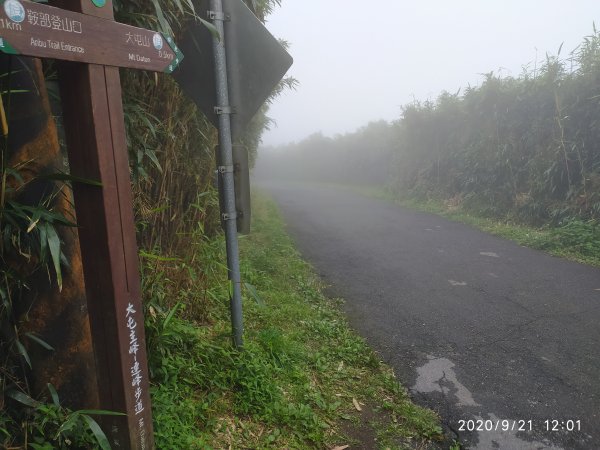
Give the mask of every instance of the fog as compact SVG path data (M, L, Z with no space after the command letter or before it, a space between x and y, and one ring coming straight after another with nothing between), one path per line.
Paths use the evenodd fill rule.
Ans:
M544 60L546 53L556 54L562 44L562 57L580 44L585 36L592 33L594 21L599 22L600 12L597 1L587 0L501 1L467 0L437 0L406 2L395 0L373 0L368 2L353 0L283 0L282 5L268 18L267 27L276 37L289 41L294 64L288 73L300 82L298 90L285 92L271 107L269 116L276 120L277 126L263 136L264 145L278 145L299 140L320 130L327 136L353 131L371 121L382 119L390 121L399 118L402 106L416 100L436 99L442 91L456 92L459 88L481 84L484 73L518 76L524 66L533 68Z
M285 0L267 24L276 36L289 40L295 63L289 73L301 83L296 91L287 91L274 102L268 114L279 124L264 136L254 174L256 184L272 196L298 249L336 296L342 297L349 322L391 365L416 402L439 412L447 434L465 449L592 449L600 442L598 370L600 245L600 33L594 28L600 15L599 1L434 0L417 2L336 0L320 1ZM485 427L464 427L465 421L486 423ZM519 420L530 428L514 428Z

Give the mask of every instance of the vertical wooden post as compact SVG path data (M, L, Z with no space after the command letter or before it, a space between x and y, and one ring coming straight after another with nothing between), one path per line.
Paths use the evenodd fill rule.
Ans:
M85 279L87 300L96 361L101 408L126 413L126 416L107 416L100 420L115 449L154 449L153 432L139 270L125 130L118 68L98 65L61 62L58 66L70 168L71 173L76 176L101 181L102 187L76 183L73 187ZM112 2L108 0L103 8L95 7L91 0L59 0L54 6L109 19L113 19Z

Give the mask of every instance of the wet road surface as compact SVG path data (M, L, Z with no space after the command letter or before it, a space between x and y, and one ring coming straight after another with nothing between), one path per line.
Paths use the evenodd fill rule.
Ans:
M287 225L301 252L331 288L329 294L345 298L345 309L352 325L392 367L417 402L438 411L448 431L470 449L600 449L600 270L559 259L434 215L405 209L387 202L365 197L343 188L273 183L259 184L277 201Z

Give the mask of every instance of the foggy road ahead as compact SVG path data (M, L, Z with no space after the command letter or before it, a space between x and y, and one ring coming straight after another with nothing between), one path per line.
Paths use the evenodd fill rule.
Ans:
M352 324L394 369L401 381L410 389L415 400L438 411L447 427L459 434L460 440L471 448L527 449L532 448L592 449L600 446L600 270L555 258L434 215L408 210L386 202L364 197L344 189L293 184L264 183L259 186L270 193L280 206L289 231L303 255L331 287L329 294L345 298L345 309ZM461 420L479 420L483 428L491 426L495 430L474 432L461 431ZM582 431L566 431L578 427L578 420Z

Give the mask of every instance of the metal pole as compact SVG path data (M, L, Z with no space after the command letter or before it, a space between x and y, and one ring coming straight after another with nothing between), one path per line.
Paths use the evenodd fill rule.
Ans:
M222 217L225 225L225 231L227 255L229 278L231 283L230 304L233 339L235 346L240 349L243 345L243 329L241 291L241 281L237 232L233 164L233 156L230 115L231 111L228 88L224 27L223 23L225 19L221 0L210 0L211 9L210 15L220 37L213 37L217 99L216 111L219 118L219 149L218 162L223 191Z

